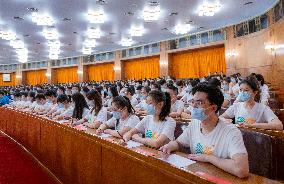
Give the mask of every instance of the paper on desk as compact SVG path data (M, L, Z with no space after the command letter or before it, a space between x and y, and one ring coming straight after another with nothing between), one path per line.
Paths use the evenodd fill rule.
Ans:
M192 164L196 163L196 162L181 156L174 154L170 154L172 155L168 155L170 156L166 158L160 158L160 159L177 167L180 168L186 167Z
M132 148L138 147L144 144L141 144L141 143L130 140L127 142L127 146L126 147L131 149Z
M112 136L109 134L102 133L99 135L98 136L102 138L107 138Z
M58 120L60 121L56 121L61 124L68 123L68 120Z

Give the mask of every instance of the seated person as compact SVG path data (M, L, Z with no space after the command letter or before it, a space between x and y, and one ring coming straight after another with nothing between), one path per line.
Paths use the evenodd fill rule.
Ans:
M90 111L89 112L85 117L80 120L76 122L73 122L73 126L83 123L84 123L84 125L90 128L94 128L97 129L102 123L107 121L107 110L102 105L102 100L101 96L99 92L95 90L92 90L86 94L87 100L88 100L87 103L89 107Z
M4 91L0 91L0 106L2 106L10 103L10 100L6 95Z
M231 81L229 85L229 93L231 97L235 99L236 98L237 98L239 91L240 87L238 83L238 80L236 75L232 75L231 77Z
M147 114L147 109L148 105L147 100L148 95L151 90L150 87L146 86L147 87L142 87L141 92L141 96L140 98L141 100L139 104L135 106L135 109L136 113L141 114Z
M230 106L231 102L231 95L229 93L229 85L231 81L230 77L227 77L223 80L222 85L222 90L224 97L224 102L222 106L222 107L227 108Z
M263 105L268 105L268 102L270 97L269 93L269 89L267 85L265 84L264 77L260 74L256 74L256 76L255 76L257 80L260 87L260 103L265 104Z
M152 147L158 148L169 142L169 141L174 139L174 134L176 123L173 118L169 117L171 106L171 101L170 96L166 91L165 93L157 90L149 92L149 98L148 115L141 120L137 125L123 136L125 141L132 139L133 140ZM145 134L145 138L142 138L140 134Z
M38 93L35 98L36 100L36 105L34 106L32 106L28 108L28 112L31 112L36 114L44 110L45 109L49 108L52 104L48 103L44 94L40 93Z
M169 85L168 88L168 93L170 94L171 100L171 110L169 116L175 118L180 117L183 111L184 107L184 102L180 100L177 99L178 90L179 89L172 85Z
M124 93L124 94L130 101L132 106L134 107L138 104L138 100L134 97L132 96L135 94L135 90L134 86L128 86L130 87L126 87Z
M100 125L100 126L97 130L98 134L103 132L119 138L122 138L125 133L136 126L139 122L140 121L138 117L134 114L134 110L131 104L129 99L126 97L120 96L116 96L118 97L115 97L112 103L112 109L113 117L109 120ZM110 129L114 127L114 130Z
M188 84L185 90L186 92L184 95L181 99L183 102L188 103L192 100L193 97L192 92L192 88L196 86L200 81L199 79L194 79L189 83Z
M239 102L235 103L227 109L221 117L227 119L235 118L236 124L240 124L247 127L266 129L283 130L283 125L282 123L269 107L263 104L256 102L258 101L257 96L259 97L259 90L257 82L255 78L250 77L243 80L240 85L240 92L238 98Z
M159 149L164 153L167 154L185 147L189 147L192 153L187 157L190 159L202 162L208 162L225 171L242 178L247 177L249 173L248 158L247 153L240 130L234 125L223 122L218 119L217 113L220 109L223 103L224 98L222 93L219 88L205 83L201 83L193 89L194 97L192 103L193 108L191 113L192 117L192 121L184 132L178 137L176 141L172 141Z
M56 92L52 91L53 90L48 90L45 94L45 95L47 99L47 103L51 104L50 105L49 107L50 108L44 109L40 112L37 113L41 115L47 114L51 114L51 113L56 111L58 107L57 102L57 96Z
M27 99L25 103L21 104L20 109L24 110L25 109L29 107L35 106L36 105L35 98L35 92L30 91L28 94Z
M73 108L70 102L69 98L66 94L62 94L57 97L57 99L58 109L54 112L49 115L48 116L53 119L58 120L67 119L65 118L70 117L72 116Z

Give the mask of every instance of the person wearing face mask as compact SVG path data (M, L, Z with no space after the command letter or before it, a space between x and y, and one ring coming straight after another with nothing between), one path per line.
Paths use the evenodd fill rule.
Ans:
M101 126L97 129L97 133L99 134L103 132L119 138L123 138L123 135L128 131L136 126L139 122L140 121L138 117L134 114L134 110L131 104L129 99L126 97L119 96L115 97L112 103L113 117L109 120L100 125ZM111 128L115 128L112 131Z
M58 96L64 94L65 94L65 88L63 86L59 86L57 90L57 94Z
M223 80L222 85L222 90L224 97L224 102L222 106L222 107L226 108L230 106L231 102L231 97L229 93L229 85L231 81L230 77L227 77Z
M33 107L36 105L35 98L35 93L31 91L31 92L28 93L27 99L26 103L22 104L20 108L20 109L25 110L26 108Z
M110 86L108 89L108 99L105 101L104 106L108 108L108 111L112 105L113 97L114 99L117 95L118 97L118 94L116 86Z
M58 109L50 115L48 116L51 118L56 120L60 120L71 117L72 116L73 108L71 105L69 98L66 94L61 94L63 95L59 95L57 98Z
M142 87L141 92L141 102L135 106L135 112L139 114L147 114L147 110L148 106L147 99L149 92L151 91L150 87L146 86L147 87Z
M236 126L224 122L218 118L217 113L220 109L223 103L224 98L220 89L207 83L201 83L193 89L193 93L194 97L192 103L193 108L191 113L192 117L192 121L184 131L177 139L160 148L163 153L167 155L174 151L181 149L189 146L191 153L187 158L201 162L208 162L225 171L242 178L247 177L249 173L248 158L247 152L243 140L241 132Z
M76 85L72 87L71 93L73 96L73 94L81 92L81 89L79 85Z
M131 139L154 148L158 148L164 145L170 141L174 139L174 134L176 123L173 118L169 117L171 106L171 99L168 93L164 93L160 91L154 90L149 93L149 96L148 115L141 120L137 125L123 136L125 141L127 141ZM142 138L141 134L145 134L145 138Z
M37 113L40 115L47 114L51 114L51 113L56 111L58 107L57 102L57 97L56 92L52 91L53 90L48 90L45 94L46 99L47 97L47 103L49 103L49 104L48 108L42 110Z
M175 118L180 117L183 111L184 107L184 102L180 100L177 100L178 89L174 86L173 85L169 85L168 88L168 93L170 94L171 100L171 110L169 116Z
M95 90L91 90L91 91L87 93L86 98L87 96L87 103L89 107L90 111L89 112L85 117L78 121L72 124L73 126L78 125L83 123L86 127L97 129L103 122L107 121L107 110L102 105L102 100L101 96L99 92Z
M190 102L193 97L192 92L192 88L196 86L200 81L199 79L194 79L189 83L188 84L185 89L186 93L185 94L181 99L183 102L188 103Z
M135 94L135 90L134 86L129 86L125 88L125 92L124 93L126 97L130 100L132 106L134 107L138 104L138 100L134 97L132 96Z
M45 109L50 107L52 105L49 103L47 103L45 95L41 93L37 94L35 98L36 98L36 101L37 105L32 109L30 109L28 110L34 113L37 113L43 111Z
M229 108L221 117L227 119L235 118L235 123L244 126L257 128L266 129L283 130L283 125L282 123L269 107L263 104L257 102L258 100L257 98L259 94L259 88L256 79L253 77L248 77L241 82L240 88L240 92L238 98L239 102L235 103L231 106Z
M141 102L143 100L142 97L141 91L143 86L142 85L138 85L136 88L135 94L132 96L137 99L138 102Z
M267 85L265 84L264 77L260 74L256 74L255 76L258 82L260 89L260 102L265 105L268 105L268 101L270 97L269 93L269 89Z
M4 91L0 91L0 106L2 106L10 103L10 101L8 97L6 95Z
M240 87L237 80L237 76L236 75L232 75L231 77L231 81L229 85L229 94L230 94L232 98L237 98L239 91Z

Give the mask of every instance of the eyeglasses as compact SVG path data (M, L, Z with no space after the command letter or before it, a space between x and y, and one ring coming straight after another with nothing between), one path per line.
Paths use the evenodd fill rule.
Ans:
M203 106L205 103L205 101L201 100L193 100L193 99L189 102L190 104L190 105L194 107L199 107L197 108L202 107L203 107Z

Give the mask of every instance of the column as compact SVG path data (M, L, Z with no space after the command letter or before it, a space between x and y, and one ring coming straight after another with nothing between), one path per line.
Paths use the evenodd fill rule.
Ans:
M123 72L121 62L121 51L115 51L115 55L114 66L114 80L121 80L123 75Z
M78 72L77 70L78 78L78 82L83 82L84 76L84 75L88 75L85 73L84 73L83 58L82 56L78 58Z
M160 77L168 76L169 74L169 57L167 51L167 42L165 41L160 43Z
M47 83L50 83L48 84L52 83L52 72L51 65L51 61L47 61L47 67L46 74L45 74L47 78Z
M23 79L22 65L23 64L19 64L17 65L16 74L16 85L22 85L23 84L23 80L22 77Z

